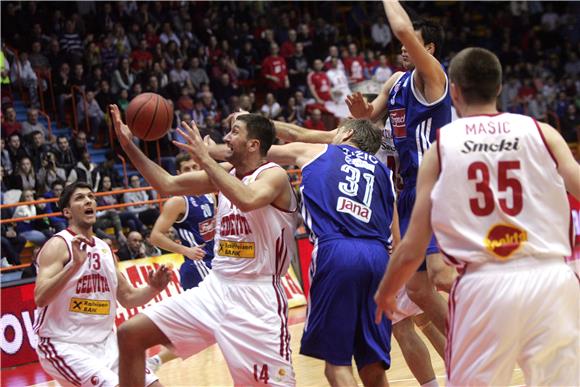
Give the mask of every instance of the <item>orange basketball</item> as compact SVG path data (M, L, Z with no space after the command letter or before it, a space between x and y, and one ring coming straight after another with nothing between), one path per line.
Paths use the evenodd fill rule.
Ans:
M164 136L171 127L173 119L173 107L166 99L159 95L154 93L142 93L131 100L126 111L126 122L133 134L143 140L150 141L156 140Z

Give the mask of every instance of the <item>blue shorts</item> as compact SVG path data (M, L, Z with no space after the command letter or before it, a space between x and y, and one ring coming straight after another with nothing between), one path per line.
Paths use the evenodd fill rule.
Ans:
M400 193L397 199L397 207L399 219L399 225L401 236L402 238L405 234L410 222L413 207L415 202L416 194L415 186L408 188L404 188ZM430 241L425 256L433 254L439 253L439 249L434 235L433 234ZM426 262L425 259L417 271L426 271Z
M301 354L321 359L333 365L351 366L353 355L359 370L372 363L381 362L386 370L390 367L390 354L391 320L385 319L378 325L374 323L376 306L373 298L385 271L389 257L387 249L382 243L372 240L363 240L344 237L319 243L313 254L311 269L312 284L310 290L308 312L300 349Z
M184 263L181 265L179 270L180 274L180 283L183 289L185 290L197 287L200 282L208 275L211 268L211 259L196 260L192 260L185 257Z

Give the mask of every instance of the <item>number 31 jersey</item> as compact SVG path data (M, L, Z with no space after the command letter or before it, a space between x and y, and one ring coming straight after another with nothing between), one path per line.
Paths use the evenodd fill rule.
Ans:
M527 116L506 113L502 114L474 116L457 120L440 129L437 141L441 171L431 195L432 203L432 224L435 235L444 253L456 264L475 262L500 261L528 256L565 256L570 254L571 244L570 211L563 180L557 171L557 165L536 121Z
M395 196L392 179L392 172L374 156L348 145L328 145L322 153L302 168L302 182L300 188L302 196L302 214L306 225L310 230L313 241L336 238L341 236L381 240L386 246L390 241L390 226L392 222Z

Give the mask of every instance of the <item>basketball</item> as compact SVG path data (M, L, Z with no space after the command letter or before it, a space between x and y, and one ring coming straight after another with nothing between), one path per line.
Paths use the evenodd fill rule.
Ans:
M166 99L159 95L154 93L142 93L131 100L126 111L126 123L134 135L143 140L148 141L154 141L164 136L170 128L173 120L173 107Z

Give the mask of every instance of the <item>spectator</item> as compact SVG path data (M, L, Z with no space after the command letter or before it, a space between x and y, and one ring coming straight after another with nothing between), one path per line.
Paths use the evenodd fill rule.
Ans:
M285 121L285 122L294 123L296 122L297 112L296 100L295 97L290 97L285 107L283 108L281 113L279 119Z
M5 224L7 223L1 225L1 260L0 267L8 267L21 264L20 258L20 254L26 243L26 239L17 233L16 228L14 224Z
M171 25L172 24L168 22L164 22L162 26L162 32L159 36L159 38L160 42L164 45L168 45L169 42L172 41L176 44L177 48L181 46L181 41L179 37L173 32Z
M11 174L12 172L12 163L11 159L10 154L6 148L5 150L5 140L4 138L0 138L0 154L1 158L0 161L0 165L3 167L2 172L4 173ZM19 142L19 137L18 140Z
M50 63L47 57L43 54L42 50L42 46L40 41L33 41L31 48L31 52L28 58L33 69L44 73L50 69Z
M57 180L52 183L50 192L49 190L44 194L44 198L50 199L52 198L59 199L64 189L64 180ZM54 228L55 233L59 232L63 230L67 227L68 223L67 219L63 216L52 216L48 218L50 227ZM46 214L62 212L58 205L58 201L55 202L51 202L46 204L45 210Z
M169 80L168 76L165 71L166 69L166 62L163 58L161 61L157 62L154 63L153 68L153 75L157 77L158 79L159 88L163 89L169 84Z
M126 186L123 181L123 178L115 167L116 154L112 149L105 152L105 161L99 165L98 169L103 180L105 176L110 178L113 189L120 189Z
M79 60L82 56L83 50L83 42L80 36L75 29L75 22L69 19L65 23L65 31L61 35L59 39L60 46L66 54L68 59L74 62Z
M16 228L17 233L25 239L38 246L42 246L47 239L47 235L52 234L48 229L48 224L42 219L40 220L27 220L18 222ZM33 204L19 205L14 211L13 218L30 217L40 214L45 206L44 204L37 206ZM35 200L34 192L30 189L24 189L19 202L30 202Z
M93 191L97 191L101 178L100 172L95 164L91 162L91 156L89 152L83 152L81 159L76 165L69 173L67 181L67 185L79 181L85 182L93 187Z
M154 257L159 256L163 254L161 250L152 243L150 238L151 236L151 232L147 228L142 235L143 235L144 239L143 243L144 249L144 253L146 257Z
M40 123L38 119L39 114L37 109L32 108L27 110L27 121L23 122L21 126L21 134L25 141L30 142L33 133L38 131L41 132L45 139L50 140L48 136L48 131L44 124Z
M124 208L119 208L114 210L119 216L122 226L132 231L138 231L143 232L146 228L136 215ZM97 196L97 206L106 206L119 204L118 196L111 193L111 195ZM103 175L99 192L112 192L112 179L107 175Z
M266 86L267 90L271 90L276 96L278 100L285 102L287 98L290 85L287 69L286 61L283 57L279 56L279 46L275 43L270 44L270 51L271 55L265 58L262 63L261 69L263 78L266 80Z
M261 108L261 112L266 118L274 120L278 118L282 111L280 105L276 100L272 93L268 93L264 104Z
M180 89L186 86L189 92L193 92L193 87L190 74L183 68L183 59L177 58L175 62L175 66L170 72L170 82L176 85L177 88Z
M139 73L143 71L148 71L152 67L153 61L153 56L149 50L146 39L141 39L137 48L132 51L131 56L131 64L133 71Z
M99 134L104 127L105 114L95 99L94 91L86 91L86 108L81 99L78 104L78 117L80 125L84 125L86 121L85 117L88 116L89 126L86 130L92 132L89 141L93 142L97 139Z
M28 58L28 53L22 52L18 61L17 59L12 67L12 83L20 82L22 86L27 90L30 101L30 105L33 107L39 107L38 84L38 78Z
M167 45L162 51L162 59L165 59L169 68L175 67L175 64L178 59L184 60L184 56L179 47L174 41L170 41Z
M288 64L289 80L294 89L301 89L304 93L306 90L307 79L308 69L308 61L304 53L304 47L303 43L298 42L300 43L296 43L294 54L287 59Z
M60 67L59 72L53 81L54 87L54 92L56 96L57 100L57 105L59 116L60 123L64 123L66 118L65 115L65 109L66 105L72 97L71 90L72 82L70 76L70 67L68 63L63 62Z
M129 94L127 89L123 89L119 92L119 96L116 102L116 103L119 107L124 117L129 104Z
M103 71L108 74L112 74L118 63L119 57L118 53L116 49L113 45L113 38L109 35L107 35L104 40L101 49L101 55L102 59Z
M205 121L208 114L207 110L204 108L203 103L200 98L196 98L195 100L194 107L191 114L191 118L195 121L197 125L201 128L205 127Z
M56 69L60 69L62 65L66 60L64 53L62 53L60 49L60 45L57 39L51 39L48 52L46 56L49 62L49 66L53 71Z
M379 64L373 73L373 80L381 84L382 85L389 79L393 73L393 71L389 65L387 56L383 54L379 58Z
M109 82L106 80L102 80L99 85L99 89L97 94L95 98L98 104L102 111L107 111L109 104L114 104L116 100L114 95L111 91Z
M318 109L314 109L311 114L309 118L304 122L304 127L308 128L309 129L313 129L322 131L326 131L327 130L321 118L322 116L321 111Z
M153 226L160 212L151 204L139 204L128 207L128 210L138 216L142 223L148 226ZM151 199L147 191L143 190L144 191L129 192L123 193L123 201L126 203L133 203L146 201ZM141 182L139 176L133 175L130 179L130 184L131 188L137 188L141 187Z
M372 25L371 30L371 35L374 45L374 47L378 50L384 51L389 44L391 43L392 39L392 34L389 27L386 23L385 17L377 17L376 22Z
M79 130L76 135L73 139L72 147L71 148L73 153L76 160L80 160L82 156L83 153L88 151L87 142L87 135L85 131Z
M259 68L259 59L257 50L253 46L252 41L246 40L241 49L238 53L236 59L237 64L240 70L240 77L243 79L255 79L255 73L257 68Z
M16 120L16 112L13 106L7 106L4 110L3 122L1 126L2 132L2 138L8 138L14 134L21 134L22 128L21 123Z
M218 106L224 109L228 103L229 99L233 96L239 95L237 90L232 83L230 76L226 73L221 75L219 82L215 85L214 90L215 91L214 95L218 103Z
M117 255L121 261L137 259L144 258L146 257L145 252L145 247L143 243L143 237L139 232L133 231L128 234L127 243L122 246L117 252Z
M297 34L296 30L292 29L291 29L289 30L288 31L288 40L285 41L282 45L280 49L280 55L286 59L287 60L294 55L295 51L296 53Z
M337 46L334 45L329 47L328 52L329 50L329 54L327 57L324 61L324 68L327 70L332 68L332 63L333 59L336 59L336 68L345 72L345 67L342 61L339 56L339 52Z
M27 156L21 158L18 162L16 170L13 173L10 179L9 186L11 189L26 190L35 190L36 186L36 178L31 159Z
M580 115L577 114L577 109L574 104L570 103L567 108L566 114L564 116L561 121L561 129L562 135L567 142L580 142Z
M367 73L367 67L366 62L362 56L358 54L358 49L355 43L350 43L348 47L348 55L343 61L348 78L349 84L358 83L368 78Z
M124 27L120 23L116 23L114 27L113 38L113 44L116 48L117 52L119 56L125 58L129 56L131 52L131 45L125 31Z
M129 60L127 58L123 58L120 62L119 67L114 71L111 84L111 93L115 94L119 93L123 89L129 90L135 81L135 76L132 71L129 64Z
M327 75L323 70L323 63L320 59L316 59L313 64L314 70L308 73L307 81L309 87L310 93L314 98L317 104L323 106L325 102L332 101L332 97L330 93L331 88L331 84L330 80Z
M46 143L43 134L39 131L32 132L30 145L28 148L28 153L33 163L34 170L38 170L41 166L41 162L46 152L54 150L51 144Z
M49 191L54 183L57 182L66 181L66 173L64 169L56 167L56 157L52 151L44 152L41 163L41 167L38 171L36 175L36 186L39 193L43 194Z
M90 42L85 52L84 59L84 63L89 71L91 71L95 68L102 66L103 62L101 51L99 47L96 42Z
M15 169L20 159L24 157L30 157L26 149L22 144L20 134L13 134L8 137L8 141L6 150L10 158L11 164Z

